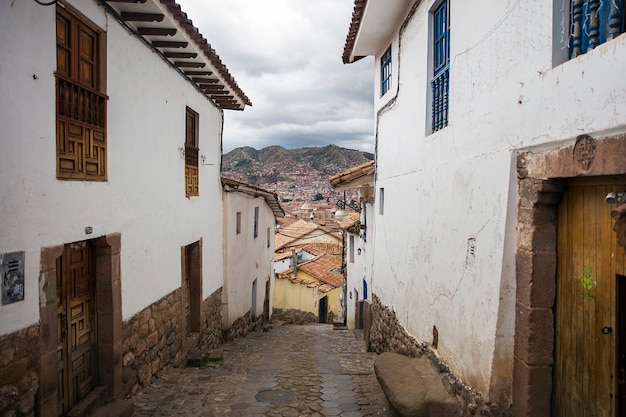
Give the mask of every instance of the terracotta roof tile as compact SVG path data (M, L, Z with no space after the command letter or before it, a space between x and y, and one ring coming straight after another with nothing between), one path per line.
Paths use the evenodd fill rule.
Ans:
M331 186L336 187L343 184L353 181L361 177L369 175L373 175L375 171L375 162L376 161L372 160L357 166L347 169L338 173L330 178L330 182Z
M298 265L299 269L327 284L329 284L335 287L340 287L342 282L341 265L341 257L325 253L312 260Z
M353 12L351 21L346 40L342 57L344 65L346 64L354 62L364 57L355 57L351 60L351 55L354 48L354 44L361 24L361 20L363 16L363 12L367 4L367 0L355 0Z

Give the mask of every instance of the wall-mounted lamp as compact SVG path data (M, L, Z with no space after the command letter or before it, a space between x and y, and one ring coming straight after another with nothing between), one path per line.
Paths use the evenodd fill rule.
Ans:
M185 150L184 146L179 146L178 149L180 156L181 159L185 159Z
M360 255L361 255L362 251L362 249L360 248L357 249L357 254Z
M352 200L348 203L342 200L338 200L336 204L340 209L335 212L335 219L338 221L345 221L348 217L349 214L346 208L349 208L353 210L358 213L362 212L361 211L361 206L356 200Z
M605 202L610 205L612 205L618 202L623 202L625 201L626 193L624 192L611 192L607 194L605 198Z

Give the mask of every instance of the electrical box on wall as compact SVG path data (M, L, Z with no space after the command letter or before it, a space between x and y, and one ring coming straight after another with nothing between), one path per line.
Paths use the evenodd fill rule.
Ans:
M0 271L2 279L1 292L2 290L2 297L1 301L2 305L10 304L24 299L24 251L0 254Z

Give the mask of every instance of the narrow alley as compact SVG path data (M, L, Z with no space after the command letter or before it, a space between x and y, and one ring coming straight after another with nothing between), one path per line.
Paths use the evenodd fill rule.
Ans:
M222 360L211 362L200 368L173 368L166 371L148 387L142 390L133 398L135 405L135 417L179 416L194 417L213 417L266 416L270 417L327 416L355 417L376 416L394 417L398 415L390 407L375 376L373 366L376 355L365 350L364 342L351 330L334 330L331 325L310 324L306 325L276 325L267 332L256 331L226 344L221 348Z

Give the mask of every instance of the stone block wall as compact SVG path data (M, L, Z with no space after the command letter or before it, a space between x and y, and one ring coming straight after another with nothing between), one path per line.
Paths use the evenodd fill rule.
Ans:
M222 309L222 305L221 301L223 288L220 288L203 301L202 312L201 333L199 336L199 347L203 352L207 352L219 346L223 343L222 331L221 327L222 319L221 313Z
M306 312L298 310L292 309L274 309L272 315L272 320L278 320L293 324L314 323L318 323L318 317L314 314L310 312Z
M39 389L40 360L39 343L39 325L37 324L16 332L0 337L0 416L26 416L31 417L35 415L35 397Z
M410 357L421 357L425 354L441 375L444 385L450 394L454 395L464 405L463 417L483 416L488 417L512 417L511 411L491 404L487 404L481 397L468 386L462 383L456 376L452 374L448 367L437 355L433 348L428 344L417 340L406 331L400 323L394 311L382 304L377 296L373 294L373 301L371 307L371 326L369 330L369 340L365 340L370 350L378 354L385 352L395 352Z
M142 387L149 385L154 377L162 370L171 366L179 366L183 361L183 351L181 305L181 290L177 289L140 312L123 324L123 370L122 375L125 394L132 396Z

